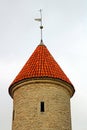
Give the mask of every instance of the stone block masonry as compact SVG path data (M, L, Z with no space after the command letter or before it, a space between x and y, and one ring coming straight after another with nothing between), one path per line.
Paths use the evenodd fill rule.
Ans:
M61 82L53 80L41 79L37 79L39 80L29 80L16 85L13 89L12 92L13 90L14 109L13 107L14 115L12 127L12 130L71 130L71 120L70 105L70 101L71 93L73 93L71 89L68 89L69 87L61 81ZM41 111L41 103L42 101L44 103L43 108L44 106L44 111Z

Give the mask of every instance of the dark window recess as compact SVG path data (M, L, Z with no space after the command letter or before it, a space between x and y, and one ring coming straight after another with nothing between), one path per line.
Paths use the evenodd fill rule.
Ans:
M40 105L40 111L43 112L45 111L44 104L44 102L41 102Z
M14 109L13 112L13 120L14 122L15 111Z

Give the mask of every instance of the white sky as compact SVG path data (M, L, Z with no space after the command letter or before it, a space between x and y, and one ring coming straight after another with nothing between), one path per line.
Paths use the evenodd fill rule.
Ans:
M87 130L87 93L87 81L86 77L87 69L87 0L0 0L0 76L0 130L11 130L12 120L12 100L9 95L8 92L8 88L11 83L20 70L34 50L39 43L40 41L40 36L39 23L34 21L34 18L38 18L40 16L38 11L40 8L43 9L43 23L44 27L43 32L43 36L44 42L48 49L59 64L66 74L70 79L74 85L76 90L75 94L71 100L72 120L72 129L75 130Z

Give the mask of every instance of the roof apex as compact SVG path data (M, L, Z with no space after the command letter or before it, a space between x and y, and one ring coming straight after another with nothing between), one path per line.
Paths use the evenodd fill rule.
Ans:
M44 45L43 40L41 40L39 45Z

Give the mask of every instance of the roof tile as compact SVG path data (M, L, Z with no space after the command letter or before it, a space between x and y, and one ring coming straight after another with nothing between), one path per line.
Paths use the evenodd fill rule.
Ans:
M50 53L45 45L38 45L37 47L31 56L26 63L22 69L16 77L12 83L11 86L16 83L24 79L33 78L43 77L56 78L60 79L72 85L72 84L61 68L58 64L54 59Z

